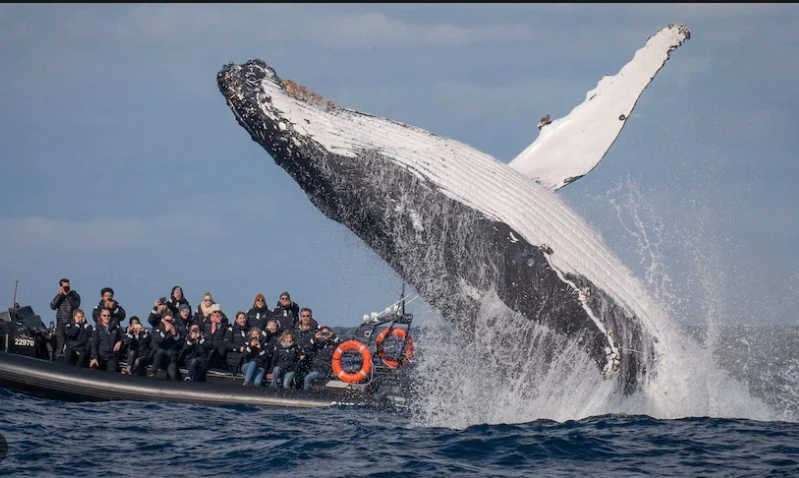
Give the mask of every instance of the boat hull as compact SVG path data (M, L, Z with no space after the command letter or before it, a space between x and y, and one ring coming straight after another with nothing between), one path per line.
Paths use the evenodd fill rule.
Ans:
M185 403L209 405L226 405L235 404L270 407L315 408L346 406L389 406L392 401L387 394L377 393L376 387L326 388L307 391L297 390L275 389L267 387L242 387L241 381L231 378L214 380L204 383L164 380L152 377L131 376L76 367L12 353L0 352L0 387L14 391L49 399L83 402L128 400L135 401Z

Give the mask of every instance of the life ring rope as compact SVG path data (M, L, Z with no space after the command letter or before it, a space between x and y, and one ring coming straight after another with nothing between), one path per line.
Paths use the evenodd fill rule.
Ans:
M332 367L334 375L344 382L351 383L357 383L362 381L368 377L372 369L372 355L370 349L358 340L351 339L341 343L336 349L333 354L332 361ZM343 355L349 351L356 351L361 354L362 366L357 372L346 372L343 368L341 362Z
M414 348L412 338L403 328L395 328L392 326L382 330L375 340L376 348L376 355L381 358L385 365L392 368L396 368L402 365L407 365L408 361L414 357ZM384 342L390 333L394 337L405 342L405 351L404 355L395 359L387 358L384 346Z

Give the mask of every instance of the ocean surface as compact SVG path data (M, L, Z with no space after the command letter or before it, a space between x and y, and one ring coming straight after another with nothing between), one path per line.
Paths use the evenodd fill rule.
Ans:
M446 413L435 415L413 411L391 412L365 408L299 409L266 409L243 406L204 406L130 402L67 403L31 397L0 389L0 431L8 443L8 455L0 464L0 476L234 476L339 477L464 476L485 477L664 476L687 477L799 477L799 424L797 420L797 327L731 328L718 335L717 360L748 387L749 391L772 408L774 419L764 420L746 416L688 416L667 419L623 412L560 420L524 418L529 411L514 416L514 410L526 408L521 400L481 398L483 411L504 407L501 414L487 414L486 423L470 409L471 421L455 420L449 425L447 416L457 417L464 397L438 400L437 407ZM498 422L496 416L516 418Z

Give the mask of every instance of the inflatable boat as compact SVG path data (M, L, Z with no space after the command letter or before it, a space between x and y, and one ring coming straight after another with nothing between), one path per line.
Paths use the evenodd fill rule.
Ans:
M412 363L410 329L412 315L396 309L364 317L364 323L346 335L333 356L333 375L310 390L243 387L243 378L240 372L210 369L205 382L192 382L181 380L166 380L163 371L149 370L147 376L130 375L68 365L52 358L53 323L47 328L31 307L16 305L0 313L0 386L11 391L51 399L69 401L101 401L126 400L204 404L208 405L241 404L260 406L309 408L317 407L362 406L382 408L405 408L409 401L409 386ZM386 352L384 345L387 337L399 340L399 354ZM124 371L128 365L121 361L119 370ZM181 377L187 377L187 370L181 369Z

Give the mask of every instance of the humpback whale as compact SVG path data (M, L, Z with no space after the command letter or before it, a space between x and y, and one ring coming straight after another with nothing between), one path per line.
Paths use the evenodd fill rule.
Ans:
M602 238L554 193L589 172L600 162L628 120L640 95L676 48L691 35L683 25L669 25L654 34L617 75L604 77L566 117L540 122L537 140L507 164L468 145L404 123L342 107L291 80L281 79L273 68L260 59L225 65L217 74L218 87L239 124L284 169L325 216L346 226L419 292L458 332L473 333L481 301L488 296L499 298L509 311L575 343L588 355L604 379L617 381L619 389L628 394L637 390L655 362L657 339L648 326L651 307L645 288L603 242Z

